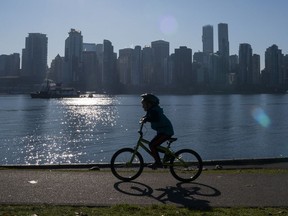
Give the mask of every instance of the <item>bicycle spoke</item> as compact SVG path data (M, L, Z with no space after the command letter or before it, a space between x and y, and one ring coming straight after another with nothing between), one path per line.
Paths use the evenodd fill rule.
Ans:
M121 180L127 181L132 180L138 177L141 173L143 169L143 159L141 155L137 152L134 156L134 150L132 149L126 148L128 149L122 149L116 152L113 156L111 160L111 168L112 172L115 176ZM133 156L133 160L131 162L131 160Z
M176 153L176 158L172 160L170 167L171 174L177 179L181 181L192 181L196 179L200 174L202 171L202 161L200 157L197 153L192 150L186 149L184 149L177 152Z

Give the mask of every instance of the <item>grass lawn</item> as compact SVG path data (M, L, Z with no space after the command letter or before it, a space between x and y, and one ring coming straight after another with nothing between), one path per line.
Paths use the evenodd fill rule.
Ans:
M137 206L133 205L118 205L110 207L86 207L64 206L47 206L43 205L37 206L8 206L2 205L0 208L0 215L3 216L71 216L111 216L115 215L120 216L134 216L132 215L139 216L172 216L176 215L183 216L187 216L191 215L196 216L221 216L219 215L228 216L234 215L245 216L249 216L253 215L258 216L283 215L288 215L288 208L214 208L207 210L196 210L185 208L179 208L174 206L166 205Z

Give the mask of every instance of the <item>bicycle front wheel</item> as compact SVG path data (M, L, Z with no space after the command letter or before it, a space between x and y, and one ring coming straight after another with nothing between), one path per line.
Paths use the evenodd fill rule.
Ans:
M140 176L142 172L144 167L144 163L143 158L140 154L139 152L135 152L135 150L130 148L123 148L114 153L114 154L111 159L111 170L114 176L123 181L130 181L135 179Z
M199 177L202 171L203 165L202 160L199 154L196 152L190 149L184 149L177 151L175 154L175 158L173 158L170 162L170 171L174 178L175 178L180 181L185 182L189 182L194 180Z

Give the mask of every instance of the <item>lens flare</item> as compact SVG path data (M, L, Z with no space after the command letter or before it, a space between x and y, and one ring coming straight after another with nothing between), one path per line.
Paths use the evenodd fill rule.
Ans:
M262 108L254 108L252 111L252 115L255 120L263 127L265 128L269 127L269 126L271 122L270 118L269 117Z
M165 16L160 18L160 28L161 32L168 35L171 34L175 33L177 29L178 25L178 24L176 20L173 16Z

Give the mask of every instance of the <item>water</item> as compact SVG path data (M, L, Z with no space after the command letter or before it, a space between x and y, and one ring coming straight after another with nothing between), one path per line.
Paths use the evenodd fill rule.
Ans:
M139 95L121 95L115 96L97 95L93 98L53 99L48 100L42 99L32 99L27 95L0 95L0 164L39 164L88 163L109 162L112 154L121 147L133 147L138 137L139 119L145 114L141 106ZM197 151L206 160L249 158L288 157L288 122L286 117L288 112L288 95L264 95L204 95L182 96L165 95L160 97L162 107L174 125L175 135L179 140L173 145L173 149L191 148ZM151 139L154 134L148 123L144 132L146 139ZM144 154L145 159L149 157Z

